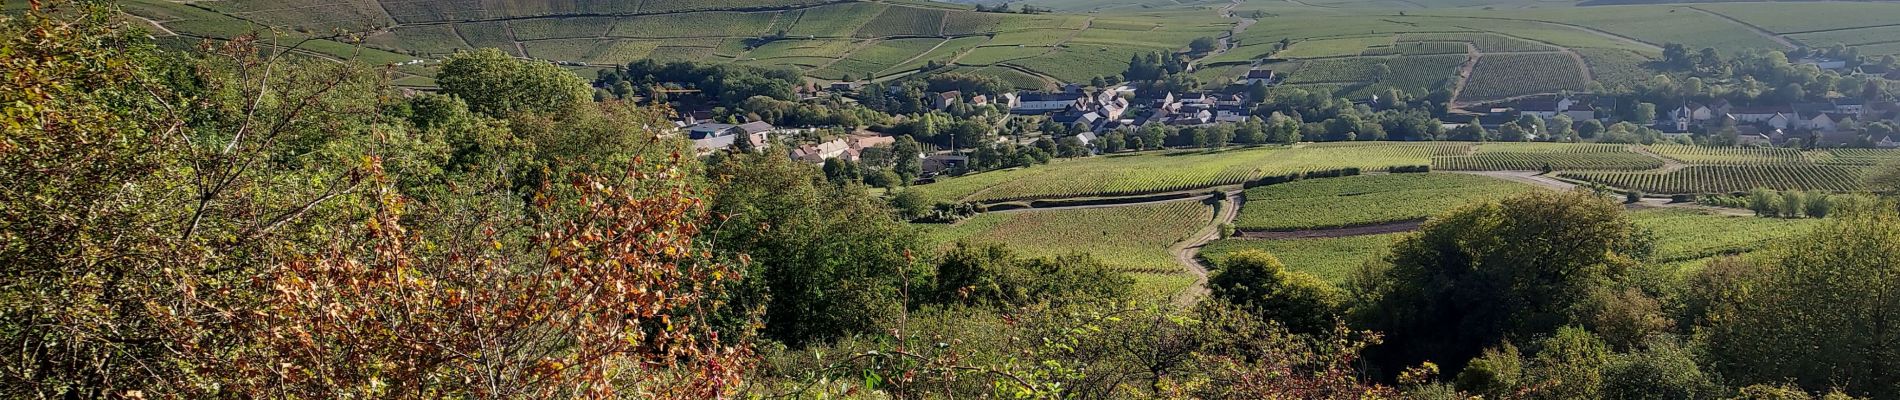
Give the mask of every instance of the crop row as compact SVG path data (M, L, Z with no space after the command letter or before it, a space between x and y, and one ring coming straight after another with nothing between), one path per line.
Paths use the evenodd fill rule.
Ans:
M1533 186L1482 176L1462 174L1415 173L1408 174L1371 175L1332 179L1308 180L1251 189L1246 192L1247 201L1236 222L1236 226L1245 230L1279 231L1357 226L1421 219L1469 203L1494 200L1537 189Z
M984 213L955 225L925 225L925 239L940 246L947 246L961 240L974 242L1004 244L1033 256L1057 256L1080 252L1090 254L1123 271L1167 274L1183 272L1166 249L1208 225L1213 217L1213 208L1201 201L1185 200L1151 205L1104 208L1061 210L1033 210L1003 213Z
M1720 148L1674 144L1656 144L1647 147L1650 151L1662 156L1692 164L1719 165L1803 164L1808 164L1809 160L1797 149L1777 148L1742 148L1726 147Z
M1863 189L1861 170L1837 166L1789 165L1763 165L1759 166L1693 166L1665 173L1623 172L1565 172L1562 177L1606 184L1610 186L1659 194L1729 193L1762 188L1790 190L1854 191Z
M1460 98L1474 100L1502 99L1515 96L1544 93L1554 93L1566 90L1582 90L1586 84L1582 75L1582 68L1574 58L1561 53L1487 55L1480 57Z
M1660 168L1664 165L1661 160L1641 154L1626 152L1607 152L1603 153L1484 153L1468 156L1433 157L1432 164L1434 168L1440 170L1492 171L1517 170L1644 170Z

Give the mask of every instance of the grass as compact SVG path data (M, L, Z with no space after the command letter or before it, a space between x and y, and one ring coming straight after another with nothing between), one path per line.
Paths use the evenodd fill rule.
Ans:
M1070 30L1046 29L1028 30L997 33L988 45L994 46L1055 46L1075 35L1078 31Z
M1246 192L1246 203L1235 223L1238 228L1251 231L1285 231L1373 225L1392 222L1419 220L1465 204L1495 200L1538 189L1530 185L1475 175L1440 173L1394 174L1306 180L1251 189Z
M1336 286L1343 286L1364 263L1380 260L1388 250L1391 244L1404 234L1385 234L1337 238L1323 238L1276 240L1226 239L1211 242L1200 250L1200 256L1210 261L1217 267L1224 262L1229 255L1244 250L1260 250L1275 255L1291 270L1308 273Z
M387 49L397 49L432 55L443 55L450 54L458 50L472 47L455 32L453 25L428 25L424 26L402 27L366 38L365 43Z
M1566 91L1582 91L1586 85L1581 69L1576 60L1566 54L1543 53L1539 54L1517 54L1487 55L1480 57L1464 90L1460 95L1461 101L1493 100L1525 95Z

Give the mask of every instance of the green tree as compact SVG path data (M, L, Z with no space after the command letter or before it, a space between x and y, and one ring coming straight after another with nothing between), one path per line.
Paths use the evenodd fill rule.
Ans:
M1741 292L1715 307L1706 328L1711 364L1721 375L1741 384L1782 382L1790 379L1811 391L1839 388L1852 394L1886 398L1895 396L1900 382L1900 328L1886 322L1900 319L1900 308L1894 307L1893 299L1900 298L1900 290L1889 283L1900 267L1900 218L1887 211L1859 211L1831 218L1813 232L1788 242L1801 244L1782 246L1764 264L1769 266L1740 277Z
M1628 269L1650 253L1648 241L1624 215L1618 204L1587 192L1522 194L1499 202L1467 206L1428 221L1419 232L1396 241L1385 262L1367 265L1352 292L1360 307L1354 316L1364 327L1389 333L1389 345L1380 348L1384 366L1405 366L1428 360L1458 368L1485 345L1509 339L1528 340L1567 325L1584 325L1592 292L1622 280Z
M1290 271L1273 255L1258 250L1248 250L1229 255L1221 264L1219 271L1208 280L1208 286L1214 296L1260 315L1264 319L1279 321L1295 332L1317 332L1331 329L1342 305L1343 296L1337 289L1314 276L1302 272Z
M733 301L743 309L763 309L765 335L795 345L880 329L895 321L904 306L900 292L910 281L924 278L926 270L914 267L904 256L920 250L914 231L896 220L886 203L867 194L860 185L831 185L813 169L779 155L734 155L712 168L710 174L719 182L711 211L724 220L721 229L711 233L717 250L730 254L744 254L750 261L743 286Z
M445 59L436 78L443 94L459 97L468 103L471 109L491 116L504 117L517 112L562 114L591 99L591 91L586 83L577 76L553 64L517 60L493 48L458 52Z
M1202 36L1194 39L1190 42L1189 47L1190 51L1194 53L1207 53L1215 50L1218 45L1216 38Z
M1074 254L1051 258L1025 258L998 244L976 245L960 242L943 254L936 270L936 284L930 300L944 304L971 304L1016 307L1040 301L1119 299L1127 296L1134 283L1133 279L1085 254Z

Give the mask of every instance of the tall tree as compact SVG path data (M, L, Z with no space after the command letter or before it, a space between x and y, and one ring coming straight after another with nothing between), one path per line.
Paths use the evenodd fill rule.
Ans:
M1457 369L1484 347L1505 339L1524 342L1565 325L1584 323L1578 317L1589 314L1591 293L1620 280L1636 260L1647 256L1649 244L1614 202L1581 191L1562 193L1527 193L1498 202L1467 206L1427 222L1418 233L1399 239L1385 263L1370 265L1360 273L1366 278L1352 290L1362 307L1355 317L1368 328L1389 333L1390 342L1379 350L1385 365L1400 368L1429 360Z

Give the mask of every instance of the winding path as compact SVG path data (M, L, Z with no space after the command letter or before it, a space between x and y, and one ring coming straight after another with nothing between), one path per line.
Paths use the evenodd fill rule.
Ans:
M1222 199L1218 206L1217 212L1210 224L1195 234L1171 247L1170 252L1179 264L1185 267L1196 279L1195 283L1174 298L1174 304L1181 306L1189 306L1207 296L1209 292L1207 285L1209 274L1209 267L1198 258L1198 251L1209 242L1220 239L1222 226L1232 223L1238 215L1238 210L1244 202L1243 194L1239 191L1222 192Z

